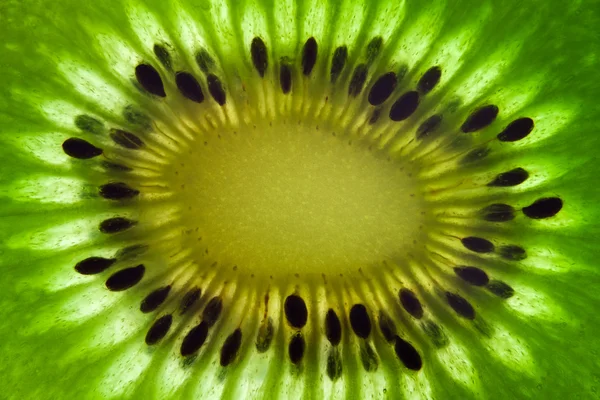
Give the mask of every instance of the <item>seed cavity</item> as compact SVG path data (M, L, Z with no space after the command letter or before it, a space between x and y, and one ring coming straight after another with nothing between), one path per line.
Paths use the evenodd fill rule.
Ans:
M496 118L499 112L498 106L493 105L487 105L477 109L471 113L461 127L461 130L465 133L470 133L478 131L490 125Z
M203 48L198 51L195 58L196 62L201 70L206 74L208 74L210 70L214 68L215 64L215 62L211 55L210 55L206 49Z
M119 200L130 199L138 195L139 191L130 187L126 183L120 182L115 182L111 183L108 183L100 187L99 192L100 196L106 199L113 200Z
M148 92L157 96L162 97L166 97L166 95L163 84L162 80L157 70L152 66L148 64L140 64L135 68L135 72L136 78L139 84Z
M288 321L291 326L296 328L300 328L304 327L307 321L308 313L306 305L304 301L300 296L294 294L287 297L285 301L284 308L286 317Z
M208 327L212 327L216 322L221 314L222 308L222 301L220 297L214 296L208 303L203 311L203 321L207 323Z
M371 322L367 310L365 306L361 304L356 304L351 307L349 317L351 326L356 335L361 338L367 338L371 331Z
M89 159L101 155L104 151L101 149L96 147L90 143L85 140L77 138L69 138L63 142L62 146L63 150L68 156L79 159Z
M330 78L332 85L336 82L340 75L344 67L347 60L348 55L348 51L346 46L340 46L334 51L330 73Z
M475 311L471 304L467 300L461 296L457 294L449 292L446 292L446 299L451 308L460 316L471 320L475 318Z
M172 71L172 66L171 57L169 52L166 47L163 46L158 44L154 44L153 51L155 55L159 61L167 70Z
M155 321L147 333L145 339L146 345L154 345L166 336L172 324L172 315L169 314L162 317Z
M495 204L483 208L480 212L484 220L492 222L505 222L513 220L515 217L515 211L512 206L500 203Z
M291 69L288 63L286 62L282 62L280 68L280 84L282 91L284 94L288 94L291 90L292 84L292 76Z
M201 294L201 289L197 287L194 287L184 294L179 306L180 314L181 315L185 314L198 300Z
M288 348L288 354L291 362L296 365L302 360L305 350L305 341L301 333L296 333L291 339Z
M143 147L144 143L141 139L132 133L119 129L112 129L110 135L111 139L117 144L124 148L132 150L137 150Z
M142 244L136 244L121 248L117 254L117 259L128 259L136 257L142 254L148 250L149 246Z
M164 302L167 298L169 294L171 289L171 285L168 285L154 290L143 299L140 305L140 311L143 313L147 313L152 312L159 308Z
M380 53L383 45L383 38L380 36L376 36L370 41L366 48L366 59L368 64L371 64L377 57Z
M181 94L186 98L197 103L202 103L204 100L204 94L201 87L199 83L193 75L189 73L185 72L178 72L175 78L176 84Z
M482 148L475 149L466 154L461 160L460 163L464 165L464 164L468 164L476 162L481 160L489 155L490 151L491 150L487 147L480 147Z
M486 253L493 252L495 247L493 243L486 239L477 237L466 237L462 239L461 238L461 242L465 248L474 252L481 253Z
M425 120L417 129L416 136L416 140L422 140L434 133L440 125L442 120L442 115L433 115Z
M123 291L128 289L134 286L141 281L144 275L145 271L144 265L140 264L140 265L133 267L123 269L117 272L110 276L106 282L106 287L111 291Z
M83 114L77 116L74 121L76 127L82 131L87 132L93 134L101 134L104 130L104 126L102 122L95 118L88 115Z
M423 310L422 306L420 302L413 291L408 289L404 288L399 291L399 295L400 301L404 309L411 315L415 318L419 319L423 317Z
M491 280L486 287L490 292L499 297L504 299L508 299L514 295L514 289L510 286L504 282L497 280Z
M373 349L370 344L365 342L365 343L361 344L360 349L360 355L361 359L364 369L368 372L373 372L377 370L379 362L377 355Z
M498 250L498 254L503 258L512 261L520 261L527 258L526 250L521 247L516 245L507 245L501 246Z
M257 335L256 344L256 348L259 353L263 353L268 350L272 341L274 332L273 323L271 318L267 318L267 320L262 323L260 327Z
M561 210L563 206L563 202L560 198L556 197L540 198L530 205L522 209L523 213L528 217L532 219L542 219L551 217L557 214Z
M374 110L369 120L369 124L372 125L376 123L379 119L381 115L382 109L380 108L378 108Z
M341 323L337 315L333 309L329 309L326 315L325 322L325 330L326 336L329 341L333 346L337 346L340 342L342 333Z
M109 259L101 257L90 257L78 262L75 266L75 270L79 273L83 275L92 275L100 273L106 270L116 262L116 259Z
M498 187L507 187L516 186L522 183L527 180L529 176L528 172L524 169L519 167L514 169L497 175L494 180L487 184L487 186Z
M396 326L390 317L384 311L380 311L379 316L379 327L385 340L391 343L394 341L397 334Z
M416 91L409 91L396 100L396 101L392 106L389 113L389 118L393 121L399 122L405 120L411 116L416 110L419 104L419 93Z
M500 141L507 142L514 142L522 139L529 135L532 131L534 127L534 121L530 118L525 117L517 119L510 123L497 137Z
M268 57L267 48L263 40L259 37L255 37L251 43L251 56L253 64L256 69L261 77L264 77L266 71L268 66Z
M370 104L376 106L381 104L385 102L391 95L395 89L397 84L397 75L393 72L388 72L378 78L376 82L372 86L368 96L368 100Z
M364 86L366 81L368 72L368 68L366 64L359 64L354 71L351 79L349 85L348 93L350 97L355 97L362 92Z
M454 272L462 279L468 283L475 286L485 286L489 281L488 275L484 271L479 268L471 266L460 266L454 268Z
M207 81L208 89L211 95L216 102L221 106L225 105L226 101L226 96L224 88L221 81L217 76L213 74L209 74L207 77Z
M183 340L180 348L180 352L182 356L189 356L197 352L206 340L208 333L209 325L206 321L202 321L201 323L190 330Z
M438 83L441 77L442 71L440 67L434 66L429 69L424 73L420 79L417 84L417 89L424 95L430 92Z
M397 336L396 335L394 349L397 356L399 358L406 368L417 371L422 368L422 361L421 357L418 352L413 345Z
M242 332L240 328L237 328L233 333L228 336L223 345L221 349L220 358L220 362L221 366L225 367L232 363L235 359L237 355L241 345L242 337Z
M131 124L139 128L143 131L147 131L151 130L152 126L152 122L150 118L142 112L135 109L133 105L129 105L124 108L123 115L126 120Z
M341 377L342 371L342 363L340 353L337 347L332 347L328 353L327 360L327 364L326 369L328 377L333 381L335 381Z
M99 230L103 233L108 234L112 234L122 232L131 228L138 223L137 222L127 218L121 217L110 218L105 220L101 222L99 226Z
M432 342L435 346L439 348L443 347L448 344L448 339L439 325L432 321L425 321L422 326L424 331L430 338Z
M304 44L304 48L302 50L302 72L305 76L309 76L314 68L317 61L317 57L318 49L317 42L314 37L310 37Z

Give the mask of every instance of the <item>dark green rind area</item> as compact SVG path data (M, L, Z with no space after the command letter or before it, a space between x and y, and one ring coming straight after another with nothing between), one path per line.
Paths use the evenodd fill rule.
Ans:
M564 175L546 186L542 191L561 195L566 205L559 216L568 216L569 222L557 229L520 217L516 224L523 229L514 236L559 253L562 260L569 260L566 272L557 274L536 272L522 276L522 282L550 297L568 318L564 321L542 322L517 318L512 310L490 302L489 314L482 316L492 324L495 318L527 341L535 363L534 378L515 372L496 362L465 329L451 323L445 328L472 346L469 355L480 376L482 392L493 399L516 398L556 398L585 399L597 397L600 389L600 367L598 361L600 317L596 311L600 304L598 262L599 255L600 186L597 182L600 175L598 121L600 117L600 84L597 78L600 61L599 4L595 2L532 2L512 1L493 7L493 18L483 28L479 51L467 56L473 67L485 60L485 47L521 31L515 27L532 25L532 33L526 36L517 60L506 73L505 83L540 72L544 78L537 98L549 103L569 103L576 117L567 123L554 135L533 145L536 157L551 161ZM40 204L33 202L18 202L3 196L0 201L0 372L3 379L2 397L9 398L63 399L102 397L96 390L100 378L125 345L121 344L112 349L89 349L81 346L82 340L111 319L112 309L77 326L60 319L47 320L48 330L26 335L27 327L53 314L55 305L67 300L84 288L85 283L54 294L43 289L39 282L49 269L65 264L72 251L39 251L13 247L9 239L20 233L67 222L105 209L99 206ZM118 35L133 36L120 2L40 1L4 1L0 7L3 43L0 64L0 186L38 173L69 176L69 169L44 164L14 146L14 135L34 136L39 132L59 132L67 137L75 132L75 127L61 128L48 121L36 105L48 98L64 99L90 106L57 71L52 55L69 54L97 68L110 81L110 69L102 57L89 50L90 36L80 25L81 18L93 21ZM435 359L426 357L425 361L435 397L442 399L478 397L455 383ZM446 6L446 30L459 29L473 2L453 2ZM147 0L147 6L165 20L175 12L167 2ZM189 14L202 21L211 20L210 9L190 0ZM131 396L135 398L154 397L152 383L144 381ZM407 21L420 13L421 2L409 1ZM79 351L77 362L66 360L65 354ZM119 123L120 115L100 115ZM232 58L216 51L225 61ZM536 234L524 233L533 226ZM99 278L89 284L102 284ZM147 101L140 93L140 102Z

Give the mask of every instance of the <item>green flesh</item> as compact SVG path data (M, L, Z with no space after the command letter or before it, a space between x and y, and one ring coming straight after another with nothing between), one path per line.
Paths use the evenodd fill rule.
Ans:
M597 160L600 83L596 80L600 53L598 5L591 2L497 2L343 1L206 0L103 2L6 1L0 6L2 39L0 102L0 371L3 399L132 398L349 398L432 399L595 398L600 387L598 289L600 166ZM388 117L389 107L401 94L413 89L424 72L437 64L443 77L406 122L392 122ZM203 308L214 295L223 297L223 310L195 359L180 356L183 337L200 322ZM297 330L285 320L284 299L295 292L308 304L308 322L301 330L307 345L299 367L289 362L288 343ZM399 336L414 346L424 362L421 371L407 370L379 329L380 310L393 321ZM474 265L514 288L514 296L505 300L456 277L453 266ZM171 70L162 66L152 50L157 43L170 52L172 71L189 71L201 84L205 101L198 105L179 94ZM377 76L408 69L374 125L367 124L374 108L366 97ZM333 347L325 336L324 320L330 307L342 320L341 377L334 382L327 376L327 357ZM122 247L147 243L147 253L122 257L106 271L92 276L78 275L73 266L89 256L113 257ZM497 246L517 244L528 252L521 262L466 250L458 239L470 236L484 237ZM216 60L211 71L224 82L228 103L222 108L212 99L195 55L203 48ZM108 291L104 283L115 271L140 264L147 266L141 283L123 292ZM489 127L467 135L458 129L474 108L494 103L500 114ZM144 61L160 72L167 97L150 96L136 81L135 67ZM60 145L70 137L82 138L105 150L103 156L81 161L65 155ZM544 197L560 197L565 205L556 216L543 219L529 219L519 210ZM99 185L120 180L141 191L138 199L114 202L98 197ZM495 139L505 126L520 116L533 118L536 128L525 139L511 143ZM482 220L477 211L493 203L511 204L516 210L516 219L500 224ZM348 318L351 305L366 305L372 328L367 340L357 338ZM219 366L220 347L238 326L243 332L241 349L229 367ZM155 313L141 314L140 303L149 292L170 283L173 287L165 303ZM522 166L531 177L519 186L487 188L497 174ZM165 338L151 347L143 341L154 320L170 312L174 322ZM146 142L143 150L133 151L114 145L108 129L132 131ZM448 305L443 291L461 294L477 311L474 321L459 317ZM424 317L416 320L402 308L397 295L401 288L411 289L423 303ZM253 65L249 46L257 35L267 44L268 66L263 80ZM101 234L97 224L116 215L139 221L131 230L113 235ZM413 139L418 125L436 112L445 116L438 134L421 142ZM347 96L354 66L370 61L366 86L354 100ZM312 36L318 43L318 59L309 78L302 75L302 46ZM348 46L348 61L335 86L330 83L331 56L340 45ZM268 316L274 323L273 343L265 353L258 352L254 342ZM201 300L182 317L176 310L184 292L197 285L203 290ZM103 122L99 133L82 132L73 122L78 115L89 115ZM279 66L286 61L292 66L292 92L284 96L279 83ZM485 159L461 165L460 158L485 144L492 150ZM132 172L107 171L100 162L124 160ZM380 35L384 40L379 54L367 54L370 41ZM378 368L368 372L362 362L371 350ZM431 339L432 322L442 329L442 338ZM223 176L234 177L236 185L220 185ZM219 162L219 154L242 157ZM126 114L141 111L136 121Z

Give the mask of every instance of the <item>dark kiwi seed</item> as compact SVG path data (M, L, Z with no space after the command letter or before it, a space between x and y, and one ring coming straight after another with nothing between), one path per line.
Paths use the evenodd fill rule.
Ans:
M422 327L425 332L430 338L433 343L436 347L440 348L448 344L448 339L439 325L432 321L425 321Z
M467 164L482 160L484 158L490 153L490 149L486 147L480 147L482 148L475 149L466 154L460 161L461 164Z
M423 310L422 306L420 302L416 296L415 293L408 289L404 288L399 291L399 295L400 301L404 309L415 318L419 319L423 317Z
M472 251L479 253L488 253L494 251L494 244L486 239L477 237L466 237L460 240L464 247Z
M133 245L120 249L116 256L119 259L125 259L137 257L147 251L149 247L148 245L140 244L137 244Z
M201 323L190 330L184 338L180 348L180 352L182 356L188 356L193 354L197 352L204 343L206 339L208 334L209 324L203 320Z
M371 322L367 310L365 306L361 304L355 304L351 308L349 316L351 326L356 335L362 338L367 338L371 331Z
M103 150L82 139L76 138L69 138L63 142L62 146L63 150L68 156L79 159L89 159L101 155L103 152Z
M135 68L135 72L136 78L139 84L148 92L157 96L166 97L166 94L164 88L163 83L160 76L158 72L153 66L146 64L140 64Z
M302 359L304 354L305 348L305 341L301 333L296 333L291 339L288 348L288 352L290 360L293 364L298 364Z
M116 262L116 259L109 259L101 257L90 257L78 262L75 266L75 270L79 273L83 275L92 275L100 273L106 270Z
M397 336L396 335L394 349L397 356L405 366L409 369L419 371L422 367L422 361L421 357L418 352L413 345Z
M224 88L221 81L217 76L213 74L209 74L207 77L207 81L208 89L210 93L213 98L219 105L223 106L226 102L226 96Z
M152 121L147 115L140 111L135 109L132 105L129 105L124 108L123 113L124 118L131 124L136 126L146 131L151 129L152 125Z
M333 381L335 381L341 377L342 369L342 364L341 357L337 348L331 348L328 354L327 360L327 364L326 369L328 377Z
M422 94L426 94L430 92L438 83L441 77L442 70L438 66L434 66L427 70L422 76L419 80L417 84L417 88Z
M301 328L305 325L307 321L308 313L306 305L304 301L300 296L294 294L287 297L285 301L284 308L286 317L291 326L297 328Z
M486 287L486 288L495 295L506 300L514 295L514 289L510 286L504 282L497 280L491 280Z
M459 315L463 317L471 320L475 318L475 311L471 304L465 299L461 296L454 293L446 292L446 299L451 308Z
M372 86L368 96L368 100L370 104L376 106L381 104L387 100L391 95L395 89L397 84L397 75L393 72L389 72L379 77L376 82Z
M484 128L490 125L496 118L498 114L499 110L497 106L493 105L486 105L475 110L471 113L461 127L461 130L466 133L475 132Z
M563 206L563 202L560 198L556 197L551 197L547 198L542 198L537 200L530 205L522 209L523 213L528 217L532 219L542 219L551 217L557 214L561 210Z
M153 51L155 55L159 61L167 70L171 71L172 69L172 65L170 53L168 51L164 46L158 44L154 44Z
M171 289L171 285L156 289L147 295L142 301L140 305L140 311L144 313L148 313L156 310L166 300Z
M515 211L513 207L505 204L498 203L487 206L480 211L483 219L492 222L504 222L512 220L515 218Z
M362 91L367 78L368 68L366 64L359 64L355 69L349 84L348 94L352 97L356 97Z
M113 200L120 200L133 198L139 194L139 191L130 187L126 184L122 182L115 182L111 183L108 183L104 185L100 186L99 193L103 198Z
M271 318L268 318L267 321L262 324L261 325L258 332L256 342L256 347L258 352L262 353L266 352L269 348L273 338L274 331L272 322Z
M209 327L213 326L219 317L221 313L222 309L222 301L220 297L214 296L208 303L204 309L202 315L203 321L207 323Z
M402 121L410 117L416 110L419 104L419 93L416 91L409 91L398 98L391 108L389 114L390 119L394 121Z
M129 132L119 129L112 129L110 135L111 138L114 142L122 147L133 150L137 150L141 148L144 144L142 140L135 135Z
M437 130L441 123L442 119L442 115L433 115L425 120L417 129L416 136L417 140L421 140L428 136Z
M377 370L379 362L376 354L372 347L367 343L363 343L365 344L360 346L360 355L363 366L367 372L372 372Z
M268 57L267 48L263 40L259 37L255 37L251 43L251 56L253 64L256 69L261 77L264 77L266 71L268 66Z
M103 233L110 234L118 233L129 229L135 225L136 221L131 220L127 218L121 217L110 218L105 220L101 222L99 226L99 230Z
M190 309L196 302L200 298L201 292L201 288L195 287L187 291L182 298L179 306L180 312L181 316Z
M386 341L390 342L394 341L395 335L396 337L397 331L395 325L391 318L383 311L380 311L379 316L379 327Z
M520 261L527 258L526 250L521 247L516 245L505 245L498 248L498 253L502 258L513 261Z
M377 36L372 39L367 46L366 51L366 59L368 64L371 64L377 57L381 51L383 44L383 39L381 36Z
M374 110L370 118L369 119L369 124L372 125L376 123L379 119L381 115L382 109L380 108L378 108Z
M189 73L185 72L178 72L175 78L176 84L178 88L182 95L188 99L197 103L202 103L204 100L204 94L200 85L193 75Z
M284 94L288 94L291 90L292 84L292 75L290 66L285 62L282 62L281 66L280 67L280 74L279 76L280 80L280 84L282 91Z
M345 65L348 55L348 51L346 46L340 46L334 51L330 73L330 77L331 83L335 83L340 75Z
M317 60L318 50L318 46L316 41L314 37L310 37L305 43L303 48L302 61L303 74L306 76L310 75L315 65Z
M77 116L74 121L76 127L82 131L94 134L100 134L104 131L104 126L102 122L95 118L88 115L83 114Z
M510 123L497 137L500 141L507 142L512 142L520 140L524 138L530 134L534 127L534 121L530 118L524 117L526 118L520 118Z
M196 58L196 62L201 70L206 74L208 74L210 70L214 67L215 63L214 59L212 57L208 52L206 49L200 49L196 55L195 60Z
M126 290L134 286L141 281L144 275L145 271L144 265L140 264L140 265L133 267L123 269L117 272L110 276L106 282L106 286L109 290L114 291L121 291Z
M327 338L333 346L337 346L340 342L342 333L341 329L341 323L337 315L333 309L329 309L326 315L325 322L325 332Z
M242 337L242 332L240 328L237 328L233 333L228 336L223 345L221 349L220 358L220 362L221 366L227 366L232 363L235 359L241 345Z
M472 285L477 286L485 286L489 281L488 275L484 271L479 268L471 266L460 266L454 268L454 272L462 279Z
M146 334L145 341L147 345L153 345L165 337L169 330L172 324L172 315L168 314L163 316L156 320Z
M487 184L487 186L505 187L509 187L518 185L522 183L528 179L529 175L527 171L520 167L497 175L494 180Z

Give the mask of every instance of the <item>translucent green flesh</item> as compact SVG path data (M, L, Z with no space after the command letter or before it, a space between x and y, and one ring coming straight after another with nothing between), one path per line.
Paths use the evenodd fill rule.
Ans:
M600 172L596 157L599 83L595 80L600 48L595 29L600 19L595 4L506 2L502 5L436 2L360 1L215 1L179 2L4 2L0 100L0 269L0 373L6 398L164 398L168 397L281 398L593 398L600 383L596 307L600 303L597 247L600 189L596 182ZM73 161L59 146L68 137L83 137L104 148L111 149L107 135L94 136L80 132L72 122L78 114L94 115L108 127L145 131L125 120L122 109L131 104L154 118L154 131L147 153L132 158L136 182L153 186L159 176L141 170L159 165L174 154L189 132L208 132L210 126L267 120L286 113L336 122L349 136L385 149L394 160L419 166L420 189L435 218L427 216L428 248L441 256L429 258L418 245L408 258L380 267L389 273L348 271L350 279L328 277L327 287L320 276L292 278L283 273L276 284L249 278L243 267L225 276L235 282L227 286L202 269L205 293L221 293L227 300L224 315L196 361L184 369L178 347L193 321L175 324L163 342L150 348L143 341L154 316L139 313L139 302L155 284L112 294L103 285L110 272L90 278L76 273L72 266L92 254L108 256L139 239L160 243L143 256L158 282L193 282L196 271L185 254L175 258L170 274L159 275L159 265L181 242L169 237L173 214L155 212L168 203L160 189L147 189L154 196L137 208L96 198L97 187L108 179L97 161ZM341 89L333 91L328 81L331 54L338 45L349 46L348 66L364 61L367 44L378 34L384 38L382 50L369 72L370 79L406 64L409 70L402 83L407 91L431 65L443 66L442 80L406 125L383 122L371 129L364 124L370 108L364 99L347 103L348 68L340 75ZM151 48L157 43L168 45L176 70L187 70L204 81L193 56L204 47L217 59L216 73L223 79L232 108L223 111L207 101L199 107L179 96L171 80L164 80L168 96L162 103L136 88L133 70L142 60L159 67ZM377 372L366 372L359 357L359 341L343 319L343 378L333 384L324 371L328 348L321 323L328 307L345 303L373 303L371 344L380 359ZM444 121L458 127L474 106L493 103L502 111L493 126L466 143L456 143L457 131L422 144L411 142L395 128L412 129L430 113L441 112L456 98L460 110ZM481 223L468 213L495 202L511 204L519 209L544 196L561 196L565 205L556 217L538 221L520 217L506 224ZM300 371L291 367L286 350L291 331L281 310L283 299L298 288L311 310L306 329L307 350ZM468 168L457 168L454 148L470 148L491 139L509 122L523 115L534 119L537 127L529 137L516 143L491 142L490 158ZM376 317L380 308L391 314L400 334L415 345L424 360L422 371L407 371L381 336ZM527 249L528 259L514 263L468 253L444 232L457 236L480 235L499 243L515 243ZM505 301L458 280L444 260L476 265L515 288L515 296ZM427 321L435 321L447 336L447 345L438 349L424 333L423 322L412 319L398 304L397 290L409 286L424 303ZM271 316L277 322L273 347L262 355L256 351L253 340L262 318L265 291L272 290ZM235 363L226 370L218 365L219 350L226 336L243 320L245 344ZM139 219L144 225L130 235L105 236L97 231L98 222L117 214ZM474 322L457 317L438 294L440 288L456 290L475 306L478 317ZM516 188L487 189L483 186L499 172L522 166L530 172L530 179ZM253 37L262 36L269 50L269 68L265 81L257 77L248 52ZM300 61L304 41L313 35L319 44L319 59L310 78L301 78ZM276 70L280 57L288 57L294 68L292 96L280 95ZM127 151L109 150L111 157L129 157Z

